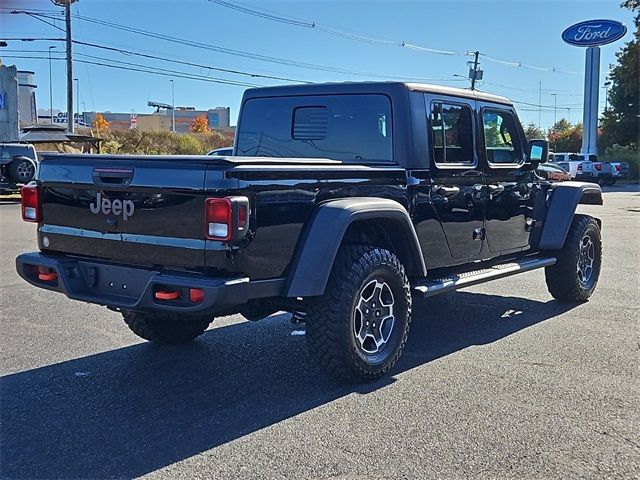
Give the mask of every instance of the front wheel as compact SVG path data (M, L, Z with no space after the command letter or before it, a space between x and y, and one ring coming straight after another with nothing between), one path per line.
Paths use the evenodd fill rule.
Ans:
M135 334L142 338L150 341L156 343L172 345L177 345L189 343L202 334L213 320L211 317L206 317L186 316L182 317L126 311L122 313L124 321Z
M411 298L409 282L403 266L393 253L384 249L367 246L345 246L338 252L324 296L310 299L306 318L307 340L311 353L324 370L342 380L349 381L369 381L381 377L393 367L402 354L408 335L411 317Z
M554 298L564 301L585 301L594 293L601 269L602 247L601 234L599 225L593 217L576 214L574 218L563 247L555 253L557 260L556 264L545 269L546 282L550 293Z

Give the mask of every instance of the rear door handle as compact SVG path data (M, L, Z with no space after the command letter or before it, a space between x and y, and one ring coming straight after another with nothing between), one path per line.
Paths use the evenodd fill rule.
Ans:
M490 184L489 183L488 188L489 193L495 194L502 193L505 189L504 185L498 184Z
M435 193L442 196L447 197L455 196L456 195L460 193L460 188L456 186L439 186L435 188Z

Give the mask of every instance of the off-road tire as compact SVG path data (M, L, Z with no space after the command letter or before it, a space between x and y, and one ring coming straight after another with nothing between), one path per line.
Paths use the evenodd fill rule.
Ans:
M8 166L8 171L9 177L14 183L21 184L29 183L35 177L36 167L33 161L27 157L16 157Z
M202 334L214 319L210 317L192 316L172 316L151 314L136 312L122 312L124 321L135 334L144 339L156 343L170 345L177 345L189 343Z
M361 382L374 380L388 373L401 356L407 339L411 318L411 300L410 285L403 266L397 257L387 250L370 246L343 246L337 254L330 277L323 296L308 299L306 322L306 339L312 355L325 371L343 381L350 382ZM371 285L372 279L384 282L393 296L392 309L394 319L388 339L380 352L375 355L367 355L358 343L357 335L354 331L356 308L367 285Z
M586 301L594 291L600 274L602 254L602 247L600 227L596 220L591 216L576 214L573 219L572 224L567 235L563 248L554 252L558 263L545 269L545 274L548 290L554 298L562 301L573 302ZM578 270L578 264L580 260L581 244L588 237L593 245L593 263L591 275L588 282L582 282Z

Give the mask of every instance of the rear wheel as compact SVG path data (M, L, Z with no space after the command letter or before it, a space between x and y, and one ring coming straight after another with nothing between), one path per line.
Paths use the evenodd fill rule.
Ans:
M601 267L602 247L600 227L594 218L586 215L575 215L564 245L562 249L555 252L557 263L545 269L546 280L549 291L556 299L566 301L585 301L591 296L595 289L599 276Z
M182 317L134 312L123 312L122 314L125 322L134 333L140 337L155 343L177 345L191 342L205 331L213 320L213 317L186 316Z
M400 358L407 339L411 316L411 299L409 283L403 266L395 255L389 251L381 248L357 246L345 246L339 251L324 295L310 300L306 318L307 340L311 352L323 369L342 380L349 381L366 381L375 379L387 373Z

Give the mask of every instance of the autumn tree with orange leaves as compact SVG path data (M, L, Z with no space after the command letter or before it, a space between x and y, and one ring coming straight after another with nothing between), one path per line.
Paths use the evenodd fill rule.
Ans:
M194 133L205 133L209 131L208 120L205 114L203 114L193 119L189 126L189 130Z
M100 134L107 131L109 127L109 124L106 120L100 113L96 113L96 114L92 123L92 127L96 130L97 134Z

